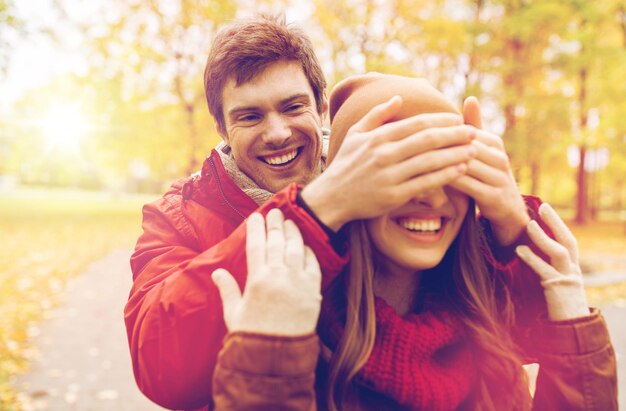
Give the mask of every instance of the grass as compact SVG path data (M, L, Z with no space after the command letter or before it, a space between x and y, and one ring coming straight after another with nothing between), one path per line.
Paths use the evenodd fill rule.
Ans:
M622 304L626 303L626 281L603 286L586 287L586 291L587 301L590 306L595 307L600 307L611 304L616 303Z
M141 205L154 198L62 190L40 189L21 189L0 193L0 312L0 400L0 410L18 410L15 399L16 394L9 384L9 377L26 370L31 353L28 343L29 336L37 323L44 318L57 303L62 295L67 280L83 271L89 263L101 257L114 248L131 247L140 233Z
M598 272L615 272L626 273L626 230L626 222L622 221L615 222L603 221L583 226L569 225L577 239L579 244L581 266L592 274ZM601 306L617 302L626 303L626 281L602 286L586 287L588 303L593 306Z
M621 257L626 257L623 250L626 250L626 221L621 222L603 221L591 223L583 226L577 226L572 223L568 222L568 225L576 237L578 241L581 258L589 258L594 256Z

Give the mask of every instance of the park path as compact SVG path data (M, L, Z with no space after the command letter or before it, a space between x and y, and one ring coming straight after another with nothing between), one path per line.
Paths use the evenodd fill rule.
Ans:
M69 283L63 304L55 310L51 318L41 325L39 334L32 342L39 353L34 360L30 373L15 380L25 404L25 410L78 411L158 411L163 409L152 403L140 393L133 379L122 314L123 307L131 285L131 275L129 265L130 250L117 250L91 265L86 272ZM626 317L626 301L602 308L608 324L618 360L619 386L621 400L620 411L626 411L626 328L624 321Z
M603 307L602 311L607 322L612 342L616 352L618 372L619 411L626 411L626 319L626 300L621 300L614 305Z
M90 266L85 272L68 283L63 302L39 328L39 332L32 342L38 354L33 362L29 373L15 380L26 411L37 410L66 411L154 411L163 410L142 395L138 389L133 377L123 318L123 309L132 281L129 264L130 250L116 250Z

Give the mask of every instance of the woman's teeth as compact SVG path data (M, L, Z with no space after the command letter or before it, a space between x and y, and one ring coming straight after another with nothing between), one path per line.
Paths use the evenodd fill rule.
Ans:
M440 230L442 223L441 218L435 219L424 219L406 218L402 218L397 220L398 224L408 230L416 232L436 232Z
M295 158L298 152L298 149L296 149L291 152L282 155L270 157L269 156L265 157L262 157L264 161L268 164L273 165L281 165L287 163Z

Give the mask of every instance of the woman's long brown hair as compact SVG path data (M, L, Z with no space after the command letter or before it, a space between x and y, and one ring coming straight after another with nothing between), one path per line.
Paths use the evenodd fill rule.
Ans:
M513 308L504 279L490 273L485 262L485 253L489 252L482 229L476 218L474 202L470 201L467 213L457 237L438 266L423 273L419 293L437 293L437 303L453 313L473 343L478 377L471 396L474 410L507 410L528 409L527 380L509 332L513 322ZM326 405L332 411L342 409L354 390L353 379L366 362L373 348L375 337L374 277L377 265L376 254L363 221L354 221L348 226L351 257L350 264L344 274L346 321L344 331L330 358L326 390Z

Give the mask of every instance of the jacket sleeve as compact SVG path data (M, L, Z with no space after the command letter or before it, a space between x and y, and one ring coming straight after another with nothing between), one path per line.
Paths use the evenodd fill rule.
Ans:
M608 329L599 310L593 308L590 316L578 319L555 322L544 320L540 326L533 330L532 339L535 344L535 355L540 365L533 404L533 411L556 410L617 411L617 374L615 353L609 337Z
M282 337L236 332L227 336L219 356L213 380L213 396L216 411L238 410L242 411L265 410L290 411L316 411L315 378L315 371L320 348L317 334L300 337Z
M189 201L184 201L178 196L165 198L144 207L143 224L144 233L139 239L131 260L134 282L124 312L128 339L135 378L141 391L154 402L171 409L194 409L211 404L211 382L219 350L226 332L219 293L210 276L215 269L220 267L229 270L243 290L246 275L245 224L237 226L213 212L195 218L210 219L210 227L197 235L210 237L208 249L201 249L199 240L194 238L192 224L186 223ZM347 261L347 256L337 256L324 232L296 202L297 186L292 184L275 195L256 211L266 214L271 208L280 208L287 219L292 219L299 227L306 243L316 253L323 273L323 285L331 281L340 271Z

